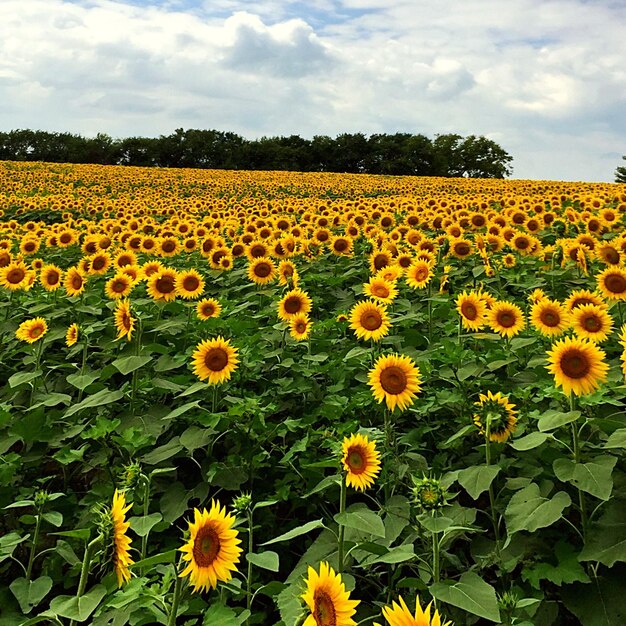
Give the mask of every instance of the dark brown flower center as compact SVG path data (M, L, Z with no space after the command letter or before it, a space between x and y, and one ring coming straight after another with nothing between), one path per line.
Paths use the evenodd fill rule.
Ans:
M380 254L375 256L374 261L374 266L376 270L379 270L385 267L389 264L389 259L387 255L385 254Z
M287 298L284 304L284 310L289 314L294 314L299 312L302 307L302 303L301 299L297 296L292 296Z
M342 252L348 249L349 247L347 240L343 239L340 238L335 241L333 245L334 249L339 252Z
M540 315L540 319L543 324L548 327L557 327L561 321L560 316L556 311L552 310L543 310Z
M380 374L380 384L384 391L393 395L398 395L405 391L407 384L407 378L404 370L397 366L387 366Z
M47 284L52 285L54 285L58 283L60 279L60 277L59 273L55 270L51 270L47 273L46 278Z
M466 256L470 254L471 249L469 245L463 242L461 243L455 244L454 248L456 253L460 256Z
M250 248L250 255L254 258L258 258L266 255L266 250L265 246L259 245L255 245Z
M183 281L183 288L187 291L192 292L198 289L200 285L199 279L195 275L191 275L185 277Z
M314 597L314 607L313 616L317 626L337 626L337 620L336 611L332 600L326 592L322 590L316 590Z
M193 548L193 556L195 564L200 567L208 567L213 564L220 551L221 545L219 537L216 531L210 527L204 526L199 529L195 538Z
M626 279L620 274L609 274L605 279L604 284L608 291L615 294L621 294L626 292Z
M497 314L497 321L499 325L505 328L509 328L514 326L516 322L516 318L515 314L511 311L502 311Z
M112 291L116 293L123 293L126 289L128 285L126 281L122 279L118 279L112 283Z
M219 372L223 370L228 363L228 354L224 349L217 347L209 350L205 356L204 361L205 364L208 369L215 372Z
M79 290L82 288L83 284L83 279L81 275L75 273L72 277L71 282L72 288L75 290Z
M260 278L264 278L268 277L271 273L271 266L267 262L262 262L255 265L254 272L255 275Z
M174 252L176 247L176 245L174 241L168 240L164 242L163 241L161 248L164 252L169 253Z
M207 303L205 304L204 304L202 309L203 315L204 315L208 317L212 316L215 310L215 306L211 303Z
M377 310L368 310L361 318L361 324L365 329L369 331L373 331L381 327L382 323L382 317Z
M593 314L585 317L582 321L582 325L585 330L589 332L594 333L598 332L602 330L602 325L601 321L597 315Z
M167 294L172 293L175 289L175 283L173 278L169 276L164 276L156 279L156 287L157 291L161 294Z
M560 368L566 377L573 379L580 379L585 377L591 370L591 366L587 355L583 352L575 348L570 348L561 355L560 364Z
M383 284L375 284L371 290L372 294L380 298L389 298L390 292L387 286Z
M21 268L14 268L8 272L6 276L6 280L11 284L18 284L26 277L25 271Z
M351 473L356 474L360 474L364 472L366 468L367 464L367 460L363 450L359 447L351 447L348 451L346 458L346 462L350 469Z
M461 312L464 317L469 320L472 321L476 320L478 316L478 312L476 307L473 303L469 302L464 302L461 306Z

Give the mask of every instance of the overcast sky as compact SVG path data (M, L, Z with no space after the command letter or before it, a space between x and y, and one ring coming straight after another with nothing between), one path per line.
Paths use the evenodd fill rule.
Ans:
M343 132L384 133L451 133L484 135L496 141L513 156L514 178L611 181L626 149L626 0L254 0L0 0L0 131L22 128L75 132L90 136L102 131L115 137L167 135L179 127L232 131L250 139L266 135L335 136Z

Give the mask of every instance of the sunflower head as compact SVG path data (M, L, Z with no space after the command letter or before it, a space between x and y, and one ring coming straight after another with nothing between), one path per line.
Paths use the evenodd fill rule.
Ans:
M131 541L126 534L130 524L125 519L125 515L132 506L132 503L126 504L125 494L116 489L113 498L110 514L112 530L112 560L114 569L118 582L118 588L130 581L131 575L129 567L135 562L130 558L130 549Z
M473 420L482 435L489 434L489 441L502 443L507 440L515 429L517 420L516 416L515 405L510 403L508 397L503 395L499 392L493 394L490 390L485 394L480 394L479 399L475 404L476 410Z
M350 314L350 327L354 330L357 337L364 340L378 341L388 333L390 325L390 321L385 306L373 300L357 303L353 308Z
M368 381L375 399L380 403L384 400L389 410L393 412L397 406L402 410L413 404L415 395L420 391L421 378L419 369L409 357L403 355L393 354L380 356L369 373Z
M415 611L412 613L401 596L398 602L392 602L392 605L383 607L382 612L388 626L451 626L452 622L448 621L444 622L437 609L435 609L431 617L432 606L432 602L427 605L423 610L417 596L415 606ZM381 626L380 624L374 623L374 626Z
M44 318L38 317L22 322L16 331L15 335L17 339L31 344L43 338L49 328Z
M441 485L440 481L434 478L424 476L420 479L413 476L412 479L414 485L412 489L413 499L416 504L422 509L427 510L432 510L440 508L446 504L450 495L445 488Z
M302 341L309 338L312 325L311 321L307 315L301 313L296 315L289 320L290 333L291 337L297 341Z
M214 385L219 384L230 379L233 371L237 368L238 358L238 350L231 345L229 340L225 340L221 335L215 339L203 341L197 345L193 355L194 374L201 380L206 380L209 385Z
M380 459L380 453L376 448L376 443L365 436L358 434L354 434L349 437L344 438L342 446L342 457L341 461L343 468L346 472L346 484L349 486L361 491L373 484L381 468Z
M66 332L66 347L70 347L77 343L79 334L79 327L77 323L72 323L68 328Z

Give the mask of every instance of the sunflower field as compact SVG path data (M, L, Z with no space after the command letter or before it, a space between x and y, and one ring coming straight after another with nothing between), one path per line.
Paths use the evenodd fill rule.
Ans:
M307 173L188 170L1 162L0 179L0 626L36 624L114 626L132 625L429 626L486 624L615 626L626 623L626 185L400 177Z

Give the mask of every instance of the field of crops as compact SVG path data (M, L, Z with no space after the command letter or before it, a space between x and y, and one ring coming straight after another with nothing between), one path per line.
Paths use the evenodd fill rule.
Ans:
M626 622L626 412L626 266L626 186L603 184L129 168L2 162L0 174L0 625L39 624L113 626L151 624L324 626L482 624L615 626Z

